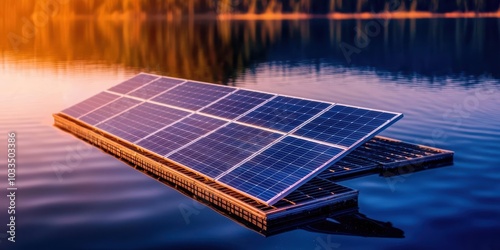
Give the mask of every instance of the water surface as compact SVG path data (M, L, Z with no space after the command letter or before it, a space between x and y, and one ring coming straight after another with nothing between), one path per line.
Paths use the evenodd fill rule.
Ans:
M411 20L372 21L380 25L378 34L374 34L348 58L339 44L355 46L362 35L355 30L363 30L371 20L248 21L138 22L114 22L83 20L50 23L40 29L32 39L15 47L6 39L0 41L0 146L6 148L7 131L16 131L18 138L18 171L17 242L14 246L1 237L0 249L54 249L87 248L107 249L150 248L205 248L326 249L330 248L351 249L370 247L385 249L414 248L463 248L494 249L500 247L500 178L498 154L500 150L500 47L500 19L423 19ZM405 237L401 239L362 237L317 233L299 229L266 238L199 204L104 153L53 127L51 115L116 84L140 72L148 72L303 97L402 112L406 116L381 135L456 151L454 166L424 171L387 179L374 175L342 182L347 186L360 190L359 211L370 218L386 222L403 231ZM18 25L0 26L1 34L21 32L22 22ZM180 207L194 210L194 215L185 218ZM0 223L7 223L7 213L1 212ZM0 181L0 188L5 194L6 182ZM1 198L0 207L7 208L6 200ZM5 168L0 174L1 179L6 180Z

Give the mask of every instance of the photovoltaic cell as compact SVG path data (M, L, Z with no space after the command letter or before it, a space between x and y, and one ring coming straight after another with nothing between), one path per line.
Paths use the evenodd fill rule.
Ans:
M359 140L366 136L373 135L375 131L379 130L381 125L398 116L397 114L352 107L341 105L336 105L323 114L313 120L294 133L296 135L347 147L351 147Z
M138 145L162 156L174 151L202 136L220 127L226 123L226 121L221 120L197 114L194 114L186 118L138 142Z
M181 83L184 82L183 80L168 78L163 77L140 88L128 94L129 95L137 97L144 99L149 99L171 88L172 88Z
M337 148L289 136L275 144L242 165L223 176L218 180L223 183L242 191L267 203L271 203L285 195L284 191L295 186L301 180L307 179L314 171L318 171L336 156L344 150Z
M79 119L91 125L95 125L111 117L128 109L135 105L140 103L140 101L128 98L122 97L98 109L93 111Z
M279 134L237 124L230 124L208 135L188 146L169 156L169 158L181 164L213 178L228 170L237 164L280 137Z
M237 120L240 122L246 123L254 125L284 132L289 132L317 114L318 113L328 107L331 104L288 97L279 96Z
M152 99L154 101L162 103L187 109L195 111L219 99L229 93L236 90L232 88L214 85L198 83L194 82L187 82L170 90Z
M142 86L155 79L159 78L154 76L144 74L140 74L136 76L109 89L111 91L122 94L126 94L135 89Z
M275 95L244 90L238 90L238 91L228 96L205 108L201 110L201 112L229 119L231 120L241 115L262 103L267 100L273 97Z
M62 111L62 113L64 113L75 118L79 118L81 116L110 102L119 98L120 96L105 92L102 92L85 100L73 106Z
M130 142L134 142L160 129L189 115L191 113L150 103L144 103L127 111L102 123L96 126L99 128L114 135Z

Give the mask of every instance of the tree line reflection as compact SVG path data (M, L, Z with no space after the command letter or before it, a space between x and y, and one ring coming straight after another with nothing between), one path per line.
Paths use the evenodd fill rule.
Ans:
M500 34L500 19L411 19L389 20L285 20L237 21L197 20L175 22L154 20L146 21L100 21L80 19L66 22L56 21L48 22L45 26L37 28L33 36L14 45L10 39L0 39L0 49L4 57L18 63L27 63L21 59L35 57L49 67L54 67L61 62L81 62L117 65L174 76L213 82L228 82L243 72L254 68L264 62L272 62L288 67L294 67L295 61L305 61L315 67L319 65L359 69L370 68L385 74L405 75L412 78L415 74L429 77L464 76L488 76L500 79L500 66L498 62ZM23 29L25 24L21 20L15 24L0 23L0 34L9 34L24 38ZM379 30L368 27L374 23L379 24ZM349 48L358 49L353 52ZM346 52L352 52L348 57ZM361 42L364 38L369 40Z

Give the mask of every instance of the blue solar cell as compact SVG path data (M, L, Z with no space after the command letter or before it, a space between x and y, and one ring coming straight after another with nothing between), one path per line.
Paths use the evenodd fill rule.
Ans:
M181 83L185 81L177 79L169 78L165 78L163 77L148 84L130 93L129 94L129 95L137 97L144 99L149 99L171 88L172 88Z
M336 105L323 114L313 120L294 133L296 135L347 147L351 147L358 141L368 135L367 139L374 135L376 131L380 130L380 126L384 124L399 115L396 114L351 107L341 105Z
M95 125L109 118L126 110L131 107L140 103L140 101L128 98L122 97L98 109L93 111L82 117L79 119L91 125Z
M111 91L123 94L126 94L137 88L138 88L156 79L158 79L158 77L152 76L150 75L140 74L128 80L109 89Z
M264 93L250 91L244 90L238 90L238 91L228 96L205 108L201 110L201 112L229 119L233 119L241 115L262 103L267 100L273 97L273 95Z
M100 124L97 127L118 137L126 140L130 142L134 142L160 129L189 115L191 113L150 103L144 103L131 109Z
M285 190L297 185L301 181L306 180L308 176L316 172L318 173L340 154L345 150L293 137L285 137L285 138L230 172L220 178L219 181L244 192L265 202L269 203L283 195Z
M96 109L110 102L119 98L120 96L105 92L102 92L85 100L73 106L62 111L62 113L64 113L75 118L79 118L79 117L88 113L91 111Z
M330 104L294 98L279 96L272 100L246 115L238 119L237 121L284 132L289 132L297 127L321 111L330 106Z
M221 86L206 84L191 82L187 82L168 91L152 99L154 101L191 110L198 110L203 107L217 100L231 92L235 90L234 88L225 87Z
M188 146L169 156L169 158L183 165L191 168L210 177L214 178L237 164L280 137L279 134L242 125L236 124L230 124L208 135Z
M226 123L226 121L221 120L197 114L194 114L176 123L138 142L138 145L160 155L165 155L174 151L202 136L220 127Z

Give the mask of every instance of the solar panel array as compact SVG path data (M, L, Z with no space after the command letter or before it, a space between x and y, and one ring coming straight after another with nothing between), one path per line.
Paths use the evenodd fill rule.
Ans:
M401 114L311 100L171 78L141 74L61 112L71 116L123 140L127 141L174 162L270 206L321 172L380 131L402 117Z

